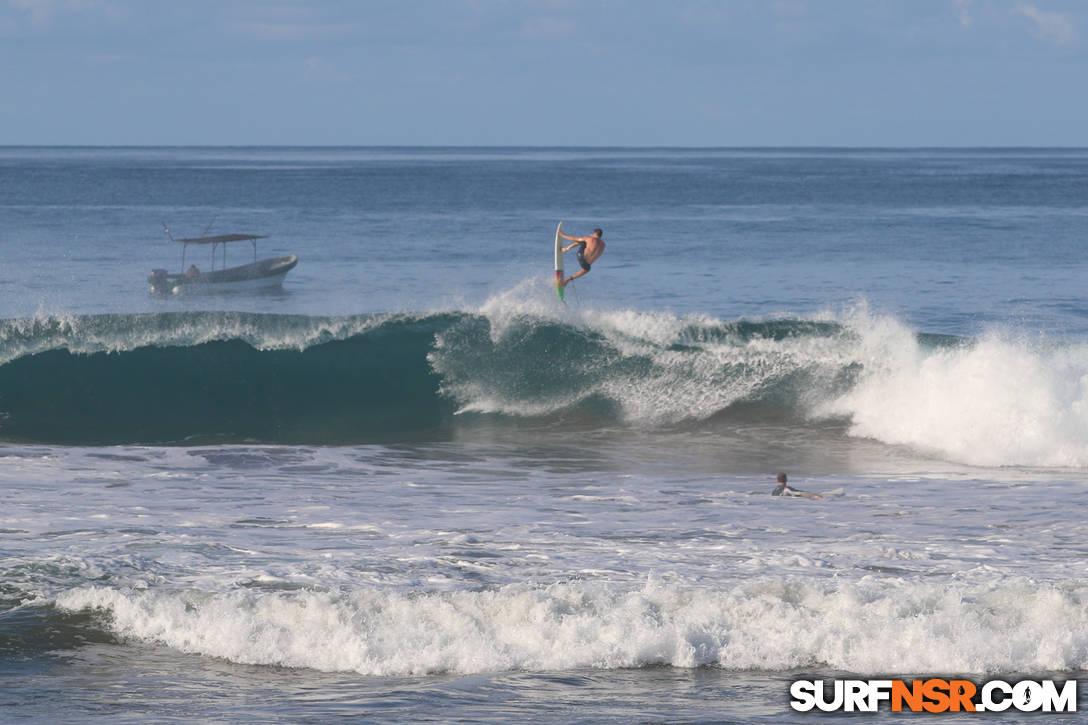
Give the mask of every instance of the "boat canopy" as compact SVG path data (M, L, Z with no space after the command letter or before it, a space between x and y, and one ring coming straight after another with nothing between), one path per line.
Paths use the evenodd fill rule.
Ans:
M223 244L223 268L226 269L226 244L232 242L249 241L253 244L254 262L257 262L257 240L266 238L266 235L239 234L232 234L175 239L163 221L164 232L170 240L183 244L182 257L182 268L185 269L185 262L186 252L190 244L212 245L212 267L214 271L217 245Z
M188 244L215 244L239 241L253 241L264 238L268 235L232 234L224 235L193 238L176 239L171 237L171 241Z

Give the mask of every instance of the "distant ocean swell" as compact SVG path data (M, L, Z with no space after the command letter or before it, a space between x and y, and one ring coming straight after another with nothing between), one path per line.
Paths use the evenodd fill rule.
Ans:
M548 313L534 308L494 304L475 311L329 318L231 313L187 313L32 319L0 322L0 436L7 440L70 444L197 444L220 442L348 444L433 436L473 421L559 420L565 425L623 425L649 429L679 425L709 426L757 413L787 425L811 425L825 419L848 420L851 433L972 464L1088 467L1088 344L1028 342L994 334L970 341L915 333L893 319L860 313L824 320L729 321L633 311Z
M486 591L407 593L368 589L348 591L226 591L118 589L90 586L67 590L56 599L55 614L33 626L82 631L81 639L133 641L163 644L180 651L244 663L387 675L593 668L608 669L662 665L774 671L826 667L863 672L902 673L946 672L983 674L1024 671L1076 671L1088 668L1088 590L1083 583L1046 585L1007 578L991 584L867 581L819 582L766 579L722 589L698 589L650 582L636 590L603 583L577 582L538 586L517 584Z

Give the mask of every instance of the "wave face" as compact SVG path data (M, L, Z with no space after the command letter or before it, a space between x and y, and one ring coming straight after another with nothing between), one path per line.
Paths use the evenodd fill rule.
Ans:
M897 321L860 312L837 319L740 321L629 311L561 311L496 299L473 312L317 317L204 312L33 319L0 323L0 435L9 440L86 445L233 442L336 444L395 441L448 435L457 427L483 418L496 425L526 420L566 426L697 427L770 420L781 426L816 426L829 419L847 422L851 434L970 464L1088 467L1088 344L1017 341L995 334L975 340L916 334Z
M838 324L800 321L722 323L634 313L565 319L528 314L461 313L323 318L232 313L183 313L84 317L7 322L0 331L0 386L3 435L8 439L71 444L248 442L341 443L396 440L439 433L471 413L521 419L573 413L591 421L649 426L705 419L739 402L776 400L787 410L820 378L832 384L844 374L839 360L827 364L816 350L800 355L801 348L832 348L844 329Z
M425 359L437 330L451 323L448 317L400 318L366 317L333 319L225 313L190 313L159 315L122 315L9 323L2 331L0 378L2 433L8 439L70 444L244 442L346 443L382 439L441 425L451 407L437 395L438 380Z

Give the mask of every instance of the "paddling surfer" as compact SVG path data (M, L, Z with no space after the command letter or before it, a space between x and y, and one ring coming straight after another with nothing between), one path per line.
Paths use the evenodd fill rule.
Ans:
M777 486L772 492L771 496L807 497L805 498L820 499L824 498L820 494L794 489L788 485L788 478L786 473L782 472L777 474Z
M585 275L591 270L591 265L604 253L605 245L601 238L603 234L602 229L596 228L591 235L583 237L570 236L559 232L559 236L574 243L563 248L561 252L565 253L574 247L578 247L577 260L582 270L562 281L560 285L564 287L570 282Z

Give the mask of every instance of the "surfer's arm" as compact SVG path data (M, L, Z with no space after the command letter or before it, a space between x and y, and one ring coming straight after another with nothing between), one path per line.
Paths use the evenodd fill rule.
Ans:
M579 244L588 243L592 237L587 236L583 237L578 237L567 235L559 231L559 236L567 240L574 242L574 244L569 245L563 250L565 251Z
M564 253L575 247L579 246L583 246L587 244L589 239L588 237L564 237L575 242L567 246L562 249Z

